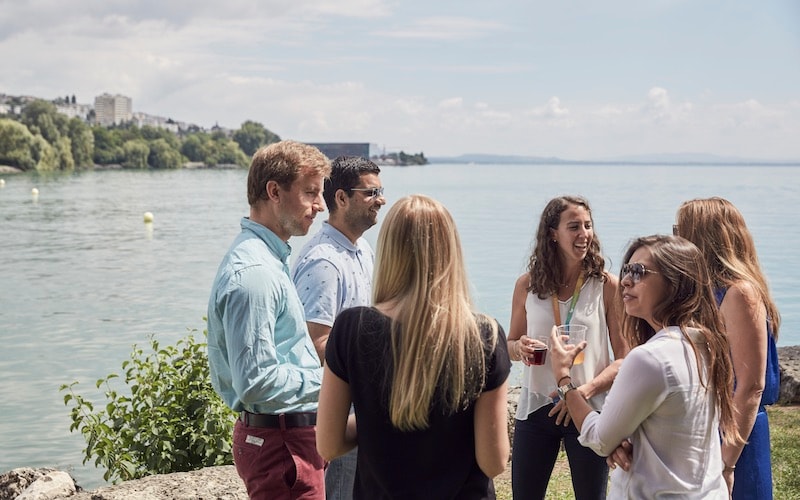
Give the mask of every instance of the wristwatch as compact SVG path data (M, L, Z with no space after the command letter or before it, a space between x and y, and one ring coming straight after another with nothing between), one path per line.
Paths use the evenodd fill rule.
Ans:
M560 399L566 401L565 397L568 392L572 390L577 389L577 387L570 381L569 383L561 386L557 388L558 396L559 394Z

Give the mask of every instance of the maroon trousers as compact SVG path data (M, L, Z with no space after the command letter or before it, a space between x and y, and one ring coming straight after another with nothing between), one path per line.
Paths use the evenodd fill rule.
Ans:
M240 419L236 421L233 436L233 453L236 470L244 482L250 498L256 500L270 499L285 500L321 500L325 498L324 472L325 461L317 454L315 438L315 426L284 428L259 428L246 426Z

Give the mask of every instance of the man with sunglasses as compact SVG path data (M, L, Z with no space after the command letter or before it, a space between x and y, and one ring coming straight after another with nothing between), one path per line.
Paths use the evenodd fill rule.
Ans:
M292 276L305 311L308 330L320 359L324 364L325 348L334 319L345 308L371 305L371 296L374 253L369 244L362 236L365 231L376 224L379 210L386 203L379 177L380 168L370 160L360 157L338 157L332 163L331 177L325 181L323 194L330 215L320 230L301 248L294 266ZM352 495L356 464L356 448L349 453L330 463L325 475L326 496L329 500L350 499Z

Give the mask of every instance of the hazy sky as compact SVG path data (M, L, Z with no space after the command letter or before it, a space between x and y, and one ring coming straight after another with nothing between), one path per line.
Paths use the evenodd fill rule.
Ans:
M572 159L600 159L628 155L690 152L765 159L800 159L800 0L564 0L306 0L90 0L0 0L0 93L52 98L75 94L79 103L90 103L102 92L132 96L134 110L202 125L238 128L244 120L256 120L282 137L311 142L371 142L387 149L437 156L479 153L551 156Z

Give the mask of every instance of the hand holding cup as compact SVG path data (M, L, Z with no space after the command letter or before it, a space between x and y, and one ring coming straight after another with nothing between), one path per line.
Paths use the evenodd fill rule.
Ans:
M573 345L578 345L585 341L586 337L587 328L585 325L577 324L566 324L557 326L557 330L562 339L568 344ZM584 361L585 354L583 349L575 356L573 364L578 365L582 364Z
M568 376L570 369L574 363L575 359L578 355L582 354L586 346L586 340L582 341L576 345L565 343L564 338L559 332L558 328L554 326L551 333L550 344L551 365L556 382L564 377Z

